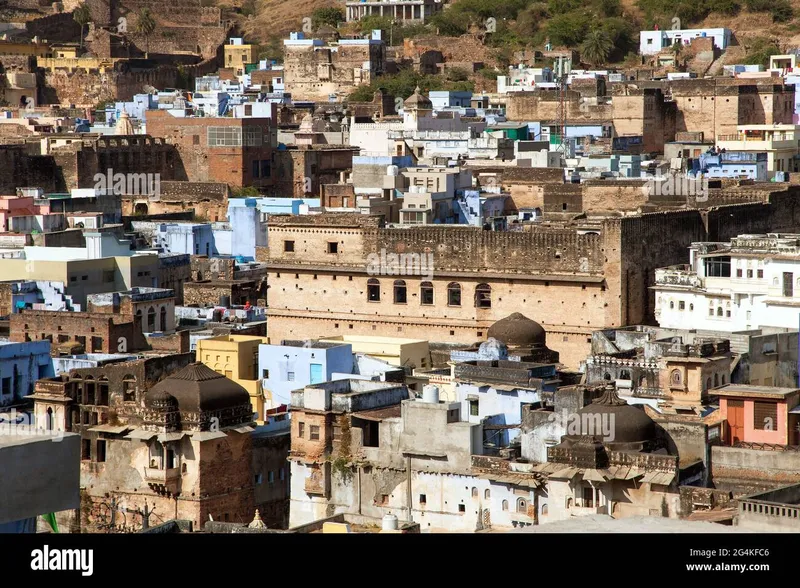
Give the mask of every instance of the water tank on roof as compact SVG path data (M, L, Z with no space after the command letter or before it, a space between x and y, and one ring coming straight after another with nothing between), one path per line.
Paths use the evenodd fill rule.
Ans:
M707 35L707 33L706 32L702 32L701 35L701 37L706 37Z
M439 402L439 388L434 385L430 384L423 387L423 393L422 400L427 403L438 404Z
M393 531L398 530L398 519L396 515L388 514L383 517L382 522L382 530L387 531Z
M391 165L387 167L387 175L390 176L397 176L399 172L399 167L395 165Z

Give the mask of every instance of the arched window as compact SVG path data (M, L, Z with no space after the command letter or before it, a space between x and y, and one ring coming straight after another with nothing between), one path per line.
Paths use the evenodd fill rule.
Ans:
M460 284L456 283L450 283L447 288L448 290L448 306L454 306L458 307L461 306L461 288Z
M714 385L715 389L719 385L718 374L714 374L713 379L714 377Z
M162 469L164 456L163 446L160 442L156 440L150 446L149 456L150 468L158 469Z
M490 500L491 494L490 489L486 489L484 492L484 498L488 500L489 498Z
M197 281L202 281L203 279L203 275L202 271L198 271L197 274Z
M724 385L726 384L726 376L723 374L721 377L721 384Z
M507 500L503 500L502 503L502 510L504 511L508 511L508 502Z
M611 376L610 373L606 372L603 377L604 377L604 380L609 381L611 380Z
M621 370L620 375L620 379L625 380L631 380L630 372L627 370Z
M669 303L669 307L670 309L674 309L674 301L670 301Z
M722 315L723 317L723 309L722 307L718 307L717 310L717 316L721 317Z
M517 512L520 513L526 513L527 511L527 501L523 498L518 498L517 503Z
M547 504L543 504L541 508L541 515L543 516L547 516L548 514L548 506Z
M135 375L128 374L123 377L122 387L123 389L123 402L134 402L136 398L136 391L137 381Z
M379 280L373 278L368 280L367 285L368 302L380 302L380 284Z
M394 304L407 304L407 289L406 282L402 280L395 280L394 283Z
M707 390L711 389L712 385L712 381L710 377L706 379L706 390Z
M477 498L479 495L478 489L475 487L473 487L471 493L471 494L473 498Z
M491 287L487 284L479 284L475 290L475 308L491 308Z
M166 331L167 329L167 312L166 307L162 306L160 312L160 330L162 331Z
M420 288L420 305L434 305L434 290L433 286L431 282L426 281L421 283Z
M48 407L46 413L46 430L51 431L54 429L54 422L53 411L52 407Z
M98 384L98 399L97 404L103 406L109 406L109 383L107 377L104 376L99 379Z
M693 303L690 303L689 308L690 311L693 311L694 307Z
M156 324L156 312L154 307L150 307L148 311L147 322L147 332L154 332Z
M682 381L682 374L680 370L676 369L671 372L671 382L672 384L677 386L681 385Z
M87 375L85 378L84 387L84 404L91 405L95 405L95 383L91 375Z
M135 316L135 327L137 331L142 331L142 313L141 309L138 309Z

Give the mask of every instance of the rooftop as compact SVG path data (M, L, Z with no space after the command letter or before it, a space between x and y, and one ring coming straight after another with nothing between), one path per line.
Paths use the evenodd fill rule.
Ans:
M795 393L800 393L800 388L793 388L764 386L744 384L728 384L714 389L709 392L713 395L732 397L755 397L777 399L782 400Z
M744 533L749 532L742 528L701 521L691 521L659 517L639 516L615 519L608 515L597 514L572 518L568 520L543 524L510 531L518 533L677 533Z

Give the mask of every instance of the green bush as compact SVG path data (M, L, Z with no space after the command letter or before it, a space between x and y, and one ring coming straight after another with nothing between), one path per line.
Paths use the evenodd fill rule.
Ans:
M792 20L794 16L794 11L789 1L790 0L774 0L770 10L774 22L786 22Z
M742 7L739 0L709 0L709 9L713 12L730 16L735 16L740 12Z
M342 9L335 7L325 7L317 9L312 12L312 25L315 30L324 25L327 25L336 28L340 22L345 21L345 15Z
M772 7L776 0L744 0L747 9L752 12L766 12L770 11Z
M590 20L586 15L578 13L568 13L555 16L548 22L547 30L551 43L556 46L562 46L575 47L582 43L588 31Z
M747 50L744 61L745 64L762 65L767 66L769 62L769 58L773 55L782 53L776 42L767 38L760 37L753 40L750 46Z

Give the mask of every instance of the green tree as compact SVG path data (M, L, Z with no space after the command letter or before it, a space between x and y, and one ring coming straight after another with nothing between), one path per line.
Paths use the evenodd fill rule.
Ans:
M137 13L137 19L134 28L135 33L143 35L145 38L146 47L145 52L147 58L149 55L149 39L156 27L156 22L149 8L143 6Z
M345 20L345 14L340 8L334 7L325 7L317 9L312 12L312 25L315 30L322 26L327 25L336 28L339 24Z
M85 4L82 4L73 11L73 20L80 25L81 29L80 47L83 48L84 38L84 28L93 20L89 6Z
M681 54L683 49L683 44L679 41L675 41L671 48L673 55L676 68L679 64L679 58Z
M582 43L586 36L591 21L587 15L576 12L554 16L548 23L547 28L547 32L553 45L558 46L576 47Z
M764 37L756 37L751 43L749 47L746 47L746 54L743 62L747 64L762 65L767 66L771 56L781 53L780 48L775 41Z
M374 30L382 30L383 39L388 43L393 41L391 34L393 29L398 27L393 20L387 17L383 17L378 15L368 15L358 21L358 28L360 33L365 35L370 33Z
M608 33L603 28L595 28L589 32L581 46L581 51L582 57L592 65L599 65L607 61L614 47L613 41Z

